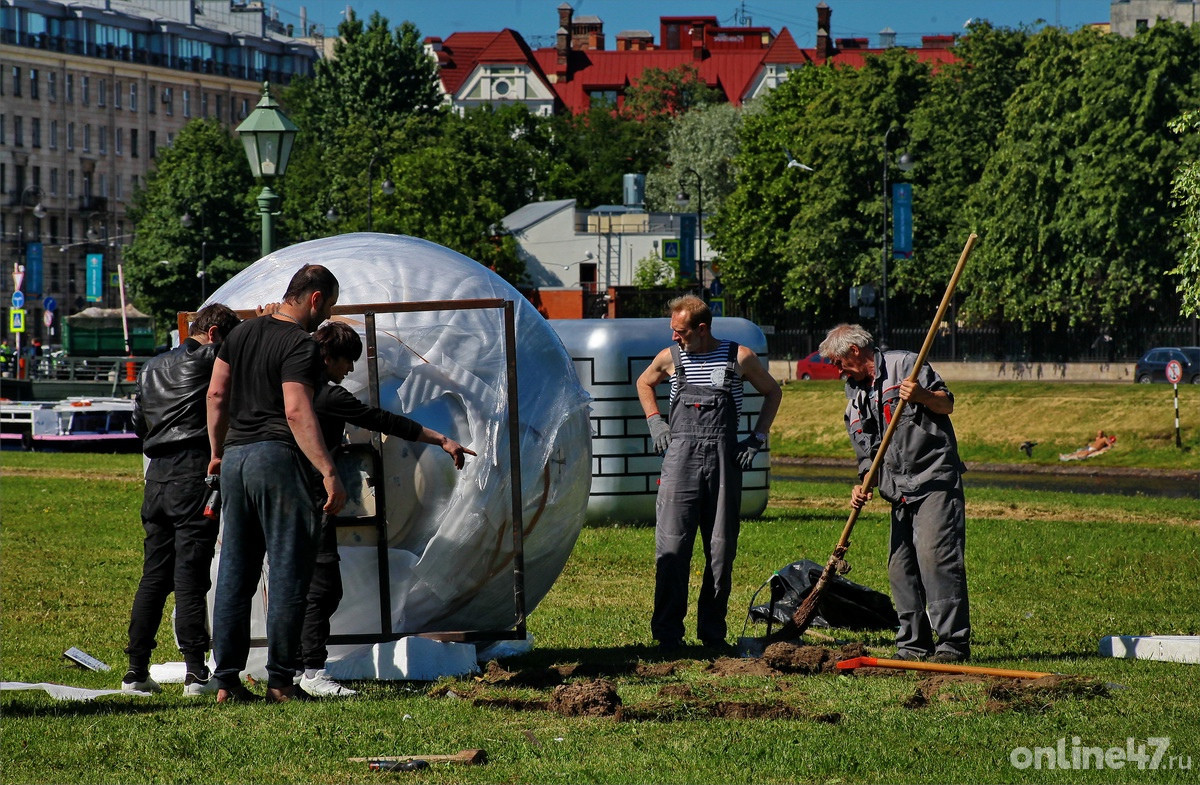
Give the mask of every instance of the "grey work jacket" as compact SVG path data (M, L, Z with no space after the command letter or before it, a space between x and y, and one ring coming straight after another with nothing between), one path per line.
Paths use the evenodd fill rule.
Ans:
M949 416L934 413L922 405L909 402L905 406L874 483L883 498L894 503L906 498L915 498L936 490L947 490L959 486L965 467L959 457L956 438ZM860 480L866 476L892 415L900 403L899 384L911 374L917 355L906 351L875 352L876 377L860 382L848 379L845 388L846 397L845 424L856 453ZM926 363L921 367L917 380L920 385L929 391L944 391L953 398L943 379Z

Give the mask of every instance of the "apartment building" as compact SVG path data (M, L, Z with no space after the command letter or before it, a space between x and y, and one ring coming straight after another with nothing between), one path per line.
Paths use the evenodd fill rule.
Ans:
M310 74L322 43L319 39L297 37L259 2L220 0L0 0L0 270L0 304L3 308L3 336L9 338L14 265L24 265L25 337L56 343L61 340L60 319L89 305L119 306L115 276L122 249L135 231L126 216L126 207L160 152L191 119L214 117L234 127L252 111L260 96L263 81L285 85L295 76Z

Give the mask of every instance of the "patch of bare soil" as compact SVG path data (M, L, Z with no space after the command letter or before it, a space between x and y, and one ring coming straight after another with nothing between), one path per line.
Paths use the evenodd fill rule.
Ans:
M635 670L635 674L640 677L655 678L669 676L674 674L686 663L679 661L669 661L671 662L653 663L639 663Z
M940 674L919 680L913 694L902 705L909 709L920 709L935 701L946 702L982 699L984 710L994 712L1014 711L1037 712L1048 710L1056 701L1066 699L1089 699L1108 696L1109 692L1105 684L1083 677L1051 675L1034 680L1006 679L964 674ZM979 685L975 695L969 694L974 685Z
M710 665L705 670L719 676L736 676L740 675L761 676L779 676L783 672L769 665L765 659L748 659L723 657L717 659Z
M614 685L606 679L598 679L593 681L583 681L570 684L560 685L555 688L547 706L549 710L565 716L612 716L618 713L622 703Z

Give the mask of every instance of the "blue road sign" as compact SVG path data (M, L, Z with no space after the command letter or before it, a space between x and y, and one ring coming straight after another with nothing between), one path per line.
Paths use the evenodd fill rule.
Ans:
M12 293L11 304L12 302L12 308L17 309L23 308L25 301L25 297L22 291L17 290Z
M55 299L51 297L45 297L43 301L43 307L45 311L50 312L54 312L57 307L57 303Z

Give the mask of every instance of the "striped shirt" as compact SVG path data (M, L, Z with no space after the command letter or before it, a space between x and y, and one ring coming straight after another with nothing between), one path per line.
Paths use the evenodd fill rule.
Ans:
M723 385L731 340L720 340L717 349L707 353L694 354L681 349L680 355L687 381L693 385L705 387L719 387ZM741 414L743 399L743 385L739 375L730 386L737 412ZM677 374L672 376L670 398L672 405L677 397L683 382Z

